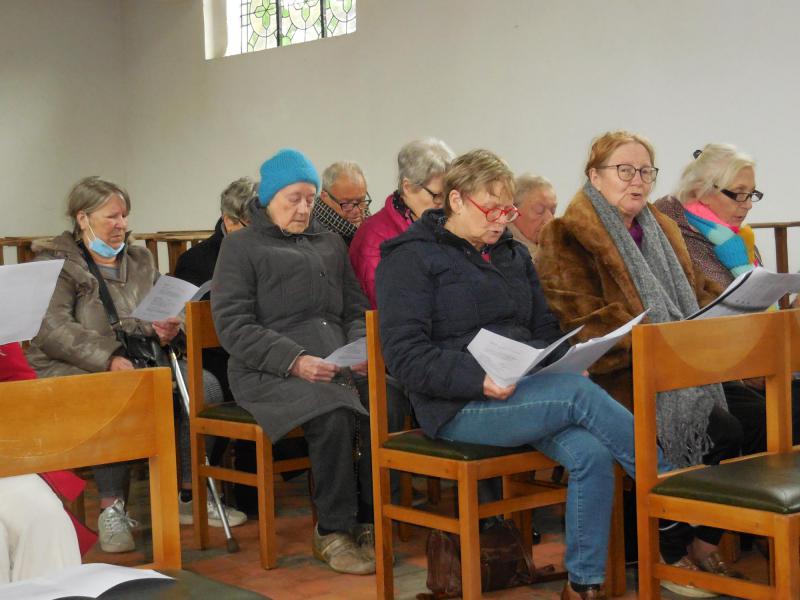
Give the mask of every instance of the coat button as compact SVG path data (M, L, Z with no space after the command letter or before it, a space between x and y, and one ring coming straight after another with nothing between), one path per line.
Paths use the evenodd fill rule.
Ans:
M325 274L322 270L320 273L320 277L323 277L324 279L325 275Z
M327 321L323 320L322 323L322 325L326 326L327 325Z

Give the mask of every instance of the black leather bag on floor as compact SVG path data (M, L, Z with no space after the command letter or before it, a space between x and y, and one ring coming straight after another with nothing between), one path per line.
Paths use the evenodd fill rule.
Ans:
M494 519L492 524L480 533L481 589L486 592L534 583L536 573L530 549L525 548L519 531L512 521L500 519ZM428 567L427 586L431 591L433 599L453 598L462 596L461 577L460 540L458 535L438 530L431 530L428 537L426 549Z

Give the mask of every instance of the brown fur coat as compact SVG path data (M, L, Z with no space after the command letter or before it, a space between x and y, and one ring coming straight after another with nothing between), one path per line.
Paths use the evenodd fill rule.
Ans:
M581 341L608 333L644 311L644 307L625 263L586 195L581 190L569 204L564 215L548 224L540 235L540 248L536 263L536 268L551 309L557 316L564 331L569 331L581 325L585 326L576 337ZM591 377L620 403L632 410L631 337L627 336L590 368ZM664 232L694 290L701 307L713 300L723 290L717 284L704 278L701 271L694 268L677 224L653 207L647 205Z

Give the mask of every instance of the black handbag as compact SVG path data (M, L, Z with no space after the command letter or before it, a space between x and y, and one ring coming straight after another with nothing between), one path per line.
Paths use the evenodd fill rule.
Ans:
M89 269L93 276L97 279L99 295L105 309L109 322L124 350L124 356L133 364L134 368L169 367L170 361L156 336L149 336L138 334L129 334L121 328L119 317L105 281L96 264L85 246L81 242L80 246Z

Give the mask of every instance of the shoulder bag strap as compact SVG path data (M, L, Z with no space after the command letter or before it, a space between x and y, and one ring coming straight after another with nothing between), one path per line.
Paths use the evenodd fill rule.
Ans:
M87 263L89 271L97 279L99 288L99 295L107 314L108 319L112 329L116 330L119 324L119 317L105 281L90 253L81 240L78 244Z

